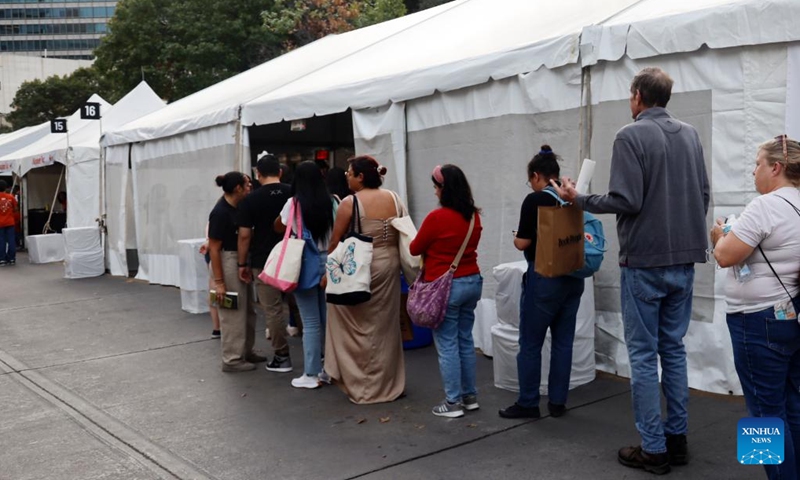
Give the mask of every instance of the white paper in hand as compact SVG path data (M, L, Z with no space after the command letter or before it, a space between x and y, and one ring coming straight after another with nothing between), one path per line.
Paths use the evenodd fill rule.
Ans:
M592 160L588 159L584 159L578 178L576 185L576 190L580 193L587 193L589 186L594 174L596 162Z

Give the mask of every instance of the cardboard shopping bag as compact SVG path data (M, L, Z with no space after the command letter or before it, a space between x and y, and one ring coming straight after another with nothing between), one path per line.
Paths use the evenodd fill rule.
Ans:
M535 271L545 277L556 277L566 275L584 267L584 220L583 211L573 203L558 206L538 208L538 216L537 239L535 263Z

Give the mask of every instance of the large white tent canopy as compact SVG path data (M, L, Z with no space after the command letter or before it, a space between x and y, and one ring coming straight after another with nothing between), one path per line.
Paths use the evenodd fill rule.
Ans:
M434 164L457 163L465 169L484 214L484 231L478 257L485 276L484 298L494 297L496 285L490 273L495 265L520 259L506 233L516 226L521 200L527 192L522 176L525 163L542 143L551 143L564 158L563 173L576 174L580 159L589 156L599 162L592 190L602 192L608 179L610 149L616 130L629 122L628 93L631 77L644 66L660 65L676 80L670 110L699 129L712 179L713 206L708 218L740 210L753 195L750 167L757 143L784 131L800 135L800 112L786 106L800 102L800 6L796 0L611 0L606 2L519 0L458 0L430 10L362 30L326 38L196 94L106 136L121 182L132 175L136 237L142 265L138 277L173 286L177 281L177 240L201 236L207 215L219 193L210 183L211 174L244 167L249 144L242 128L352 111L355 151L374 155L391 170L386 183L405 197L417 223L436 205L430 192L429 173ZM687 337L691 387L718 392L740 392L730 356L721 286L725 272L698 265L692 326ZM620 321L618 269L612 252L595 280L597 318L596 343L599 368L625 375L629 372ZM606 231L616 251L614 217L603 216ZM189 189L176 184L176 180L191 184Z

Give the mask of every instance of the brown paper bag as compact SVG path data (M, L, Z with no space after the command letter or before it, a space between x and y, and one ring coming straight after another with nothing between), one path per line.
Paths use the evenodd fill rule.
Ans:
M535 271L545 277L556 277L566 275L584 267L584 226L583 211L575 205L564 205L566 206L538 207L537 243L535 257Z

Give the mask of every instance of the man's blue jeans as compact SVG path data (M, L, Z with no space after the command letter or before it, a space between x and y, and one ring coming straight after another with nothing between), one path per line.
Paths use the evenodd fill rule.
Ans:
M306 290L295 290L294 295L303 323L303 339L304 373L309 376L318 376L323 370L321 358L324 351L324 343L327 314L327 307L325 291L320 285ZM320 268L323 275L325 274L325 264L328 254L320 254Z
M479 273L465 277L455 278L452 285L445 318L438 328L433 330L433 336L438 354L440 371L442 378L447 402L452 403L461 402L463 396L477 394L476 383L476 357L472 332L475 318L475 311L477 304L481 297L483 280Z
M534 262L528 262L528 269L525 275L520 307L520 348L517 357L517 363L520 391L517 402L521 406L529 408L538 407L540 399L541 367L541 352L548 328L551 332L551 354L548 384L549 401L554 404L566 405L572 365L572 357L576 323L576 317L585 283L583 279L566 276L551 278L543 277L534 271Z
M636 427L642 438L642 448L646 453L657 454L666 452L666 435L686 435L688 428L687 406L689 398L686 355L683 340L690 322L694 279L694 264L683 265L651 268L633 268L621 267L621 302L625 336L631 368L631 387ZM661 416L661 390L663 390L667 406L667 419L663 423ZM662 370L661 385L659 389L658 363L660 357Z
M16 249L15 228L13 225L6 227L0 227L0 260L8 262L16 260Z
M741 383L749 414L753 417L774 417L783 419L785 426L784 445L785 451L784 462L780 465L764 465L767 475L772 480L800 479L800 326L796 320L775 320L773 308L750 314L727 314L727 320L732 342L735 366ZM795 309L800 311L800 297L795 300Z

